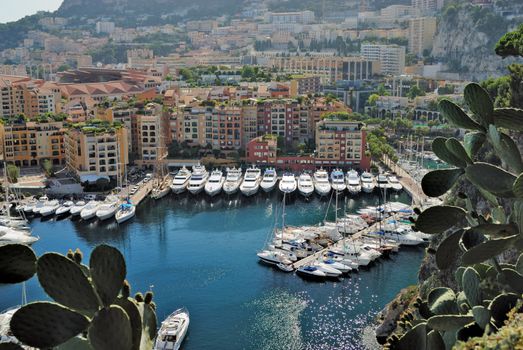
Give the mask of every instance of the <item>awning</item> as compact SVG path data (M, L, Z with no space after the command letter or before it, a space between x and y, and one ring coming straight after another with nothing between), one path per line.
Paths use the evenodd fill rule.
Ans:
M109 180L111 179L107 176L103 176L88 174L90 175L82 175L80 176L80 180L83 184L85 182L92 183L96 183L97 180L102 178L105 179Z

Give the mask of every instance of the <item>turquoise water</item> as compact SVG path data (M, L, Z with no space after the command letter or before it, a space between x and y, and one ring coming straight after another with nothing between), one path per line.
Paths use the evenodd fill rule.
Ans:
M258 263L256 252L263 246L274 220L274 212L281 212L281 197L276 193L270 196L260 194L253 198L223 197L211 200L204 197L170 196L158 202L147 200L137 209L137 215L133 220L119 227L114 222L106 223L64 220L43 222L36 218L32 223L34 233L42 238L33 246L39 256L47 251L65 252L70 248L80 248L88 260L88 254L96 244L105 243L118 247L125 255L128 267L128 277L134 292L147 290L153 285L160 320L175 309L185 305L191 313L191 324L183 349L363 349L361 337L363 328L371 321L377 312L405 286L415 283L423 249L403 249L389 260L384 260L339 282L308 282L293 274L287 274ZM288 202L286 222L291 225L317 224L324 216L329 202L315 198L308 201L297 198ZM0 286L0 309L20 304L21 286ZM340 206L352 211L362 205L375 205L377 198L363 195L357 199L340 200ZM47 298L34 278L27 283L27 292L29 301ZM409 201L405 194L391 200Z

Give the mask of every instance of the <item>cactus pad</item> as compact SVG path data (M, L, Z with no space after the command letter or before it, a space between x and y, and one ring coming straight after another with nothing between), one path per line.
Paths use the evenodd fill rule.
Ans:
M464 135L463 145L468 155L472 160L481 148L485 142L486 141L486 137L484 133L480 132L470 132Z
M523 198L523 173L518 176L513 185L513 191L515 195L519 198Z
M65 256L55 253L48 253L40 257L37 263L37 271L39 281L46 293L56 301L73 309L90 313L94 313L99 307L98 299L91 284L77 263L72 261Z
M483 329L485 329L488 324L489 324L491 316L490 317L490 312L487 308L483 306L477 305L472 308L472 313L474 317L476 323Z
M8 244L0 247L0 283L19 283L30 279L36 271L36 256L32 249L25 245L19 244Z
M412 328L401 337L396 344L396 348L400 350L404 350L417 349L424 350L426 349L427 331L427 327L426 323L420 323Z
M441 196L447 192L456 182L464 172L464 170L460 168L454 169L447 169L435 170L428 173L423 177L421 184L423 191L427 196L432 197L437 197Z
M454 314L458 312L456 301L456 296L453 290L449 288L443 287L437 287L439 288L432 289L428 295L427 302L431 312L436 315L449 314Z
M113 303L123 308L127 314L130 320L131 325L132 337L133 350L138 350L140 347L141 338L142 334L142 316L139 311L137 304L133 299L129 298L117 298Z
M523 275L523 254L522 252L519 256L515 266L516 271L519 273Z
M484 129L477 123L473 120L456 104L449 100L445 99L440 101L438 107L444 118L452 125L456 127L466 129L483 131Z
M519 109L511 108L496 108L493 114L494 124L498 127L505 128L509 130L516 131L523 131L523 110Z
M25 350L21 346L15 343L9 342L10 343L3 342L1 343L0 344L0 350Z
M132 349L132 337L131 324L128 316L124 310L119 306L113 305L109 307L99 310L94 317L88 330L88 338L94 349L101 350Z
M482 243L486 240L485 236L474 228L470 228L465 230L461 238L460 243L461 248L465 251L469 250L469 249Z
M480 305L482 301L480 286L480 276L478 272L472 267L468 267L463 274L462 279L462 284L463 290L470 306Z
M512 248L520 239L521 241L521 236L519 234L508 237L497 239L492 239L473 247L464 253L462 259L462 263L467 266L473 265L479 263L481 263L498 255L502 253L506 250Z
M16 311L12 318L10 323L11 329L16 338L28 346L40 348L49 348L57 346L76 336L87 328L89 324L89 320L84 316L70 309L55 303L45 302L34 302L26 305Z
M432 150L438 158L447 163L459 168L464 168L467 166L467 162L463 159L456 156L447 148L446 143L447 139L442 137L436 137L432 143Z
M457 224L466 217L466 212L462 208L453 206L434 206L425 210L419 216L415 224L415 228L420 231L425 233L432 234L443 232Z
M512 190L516 177L510 173L496 166L486 163L476 163L465 168L466 175L470 182L476 186L495 195L503 197L513 197L514 195Z
M516 306L518 299L518 294L508 293L506 294L501 294L494 298L489 305L489 309L493 318L498 326L501 326L508 317L508 312Z
M427 334L427 340L426 349L429 350L445 350L445 344L443 339L441 335L438 331L432 330Z
M447 149L456 157L464 161L468 164L472 164L473 163L472 159L468 156L468 154L462 144L455 138L450 138L446 140L445 144Z
M92 281L95 286L99 296L105 306L109 305L117 298L126 276L126 266L124 258L118 249L105 245L100 245L93 250L90 257L89 263Z
M484 330L475 322L472 322L459 329L457 333L456 332L457 340L462 341L468 341L468 339L475 337L479 337L483 335L484 334Z
M442 331L455 331L472 322L474 322L473 316L467 315L437 315L432 317L427 321L427 325L431 328L435 330Z
M503 268L501 272L498 275L498 282L509 286L512 291L519 294L523 294L523 276L515 270L511 268Z
M498 155L511 169L517 173L523 172L523 162L518 147L514 141L510 137L504 133L498 131L494 125L490 125L488 132L489 137L494 149Z
M442 241L438 247L436 254L436 263L439 269L446 269L452 265L459 255L459 242L464 231L465 230L461 229L454 232Z
M488 125L493 123L493 118L494 106L492 100L489 95L487 91L477 83L470 83L465 87L464 92L464 98L467 104L476 117L475 121L487 127Z
M513 223L507 224L493 224L488 223L484 224L481 224L473 228L474 231L485 235L489 235L495 237L504 237L514 235L519 232L517 225Z

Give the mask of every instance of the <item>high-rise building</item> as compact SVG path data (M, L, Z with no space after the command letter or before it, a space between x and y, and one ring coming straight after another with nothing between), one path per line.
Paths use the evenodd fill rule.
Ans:
M437 22L435 17L421 17L417 18L413 18L409 20L408 41L408 45L409 52L418 56L423 56L424 50L431 50L433 45L433 41L436 33L436 24Z
M397 45L368 44L367 44L361 44L361 55L367 60L380 62L381 73L385 75L400 75L404 73L405 63L405 47Z
M441 8L443 1L441 0L412 0L412 7L419 10L420 13L425 15L430 14L434 14L438 8Z
M49 89L41 88L28 78L24 77L12 77L0 76L0 117L11 117L22 114L29 118L33 118L43 114L56 112L56 104L57 94Z

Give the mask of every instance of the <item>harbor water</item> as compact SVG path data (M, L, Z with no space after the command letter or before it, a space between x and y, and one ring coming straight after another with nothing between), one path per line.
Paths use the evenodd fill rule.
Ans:
M47 251L56 251L65 254L69 248L83 250L86 263L92 249L98 244L107 243L120 249L125 256L132 293L153 289L159 321L175 309L184 306L189 309L191 317L190 328L182 348L186 350L197 349L365 349L364 331L380 309L404 287L416 283L418 268L423 256L423 248L402 248L398 254L336 282L310 282L259 263L256 254L264 245L277 217L281 217L281 197L277 192L270 195L260 194L252 198L220 196L211 200L207 196L171 195L159 201L148 199L138 207L136 218L120 226L113 221L107 222L72 220L68 219L43 221L39 218L32 220L33 234L41 238L33 247L39 256ZM325 216L330 201L317 198L305 200L297 196L286 204L285 223L289 225L311 225L319 223ZM0 286L0 310L21 303L22 285ZM363 194L355 198L342 198L339 202L340 211L355 212L358 207L377 204L377 196ZM28 301L48 299L35 278L26 283ZM406 194L391 195L390 200L406 202L410 200ZM328 217L334 218L333 202Z

